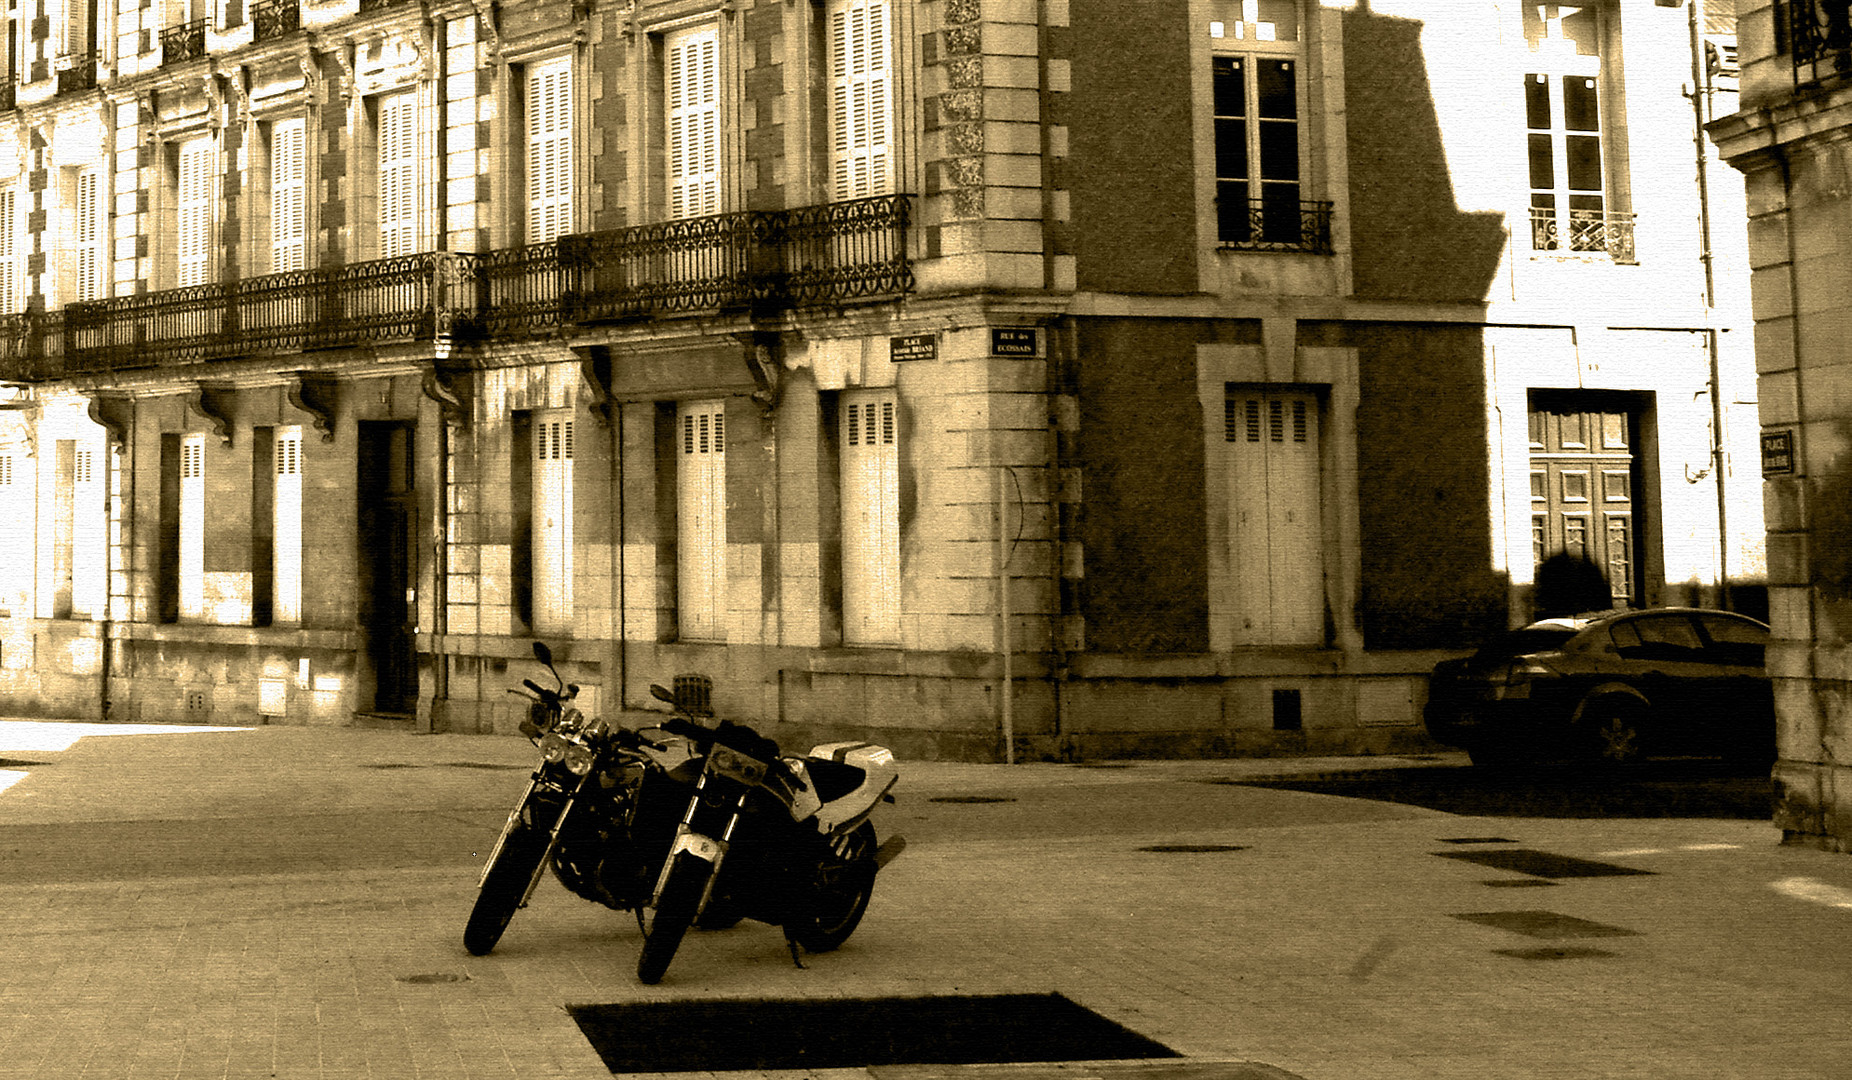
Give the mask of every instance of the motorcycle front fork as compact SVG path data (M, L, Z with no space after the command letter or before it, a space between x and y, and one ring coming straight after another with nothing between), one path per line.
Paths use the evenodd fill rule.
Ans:
M697 914L705 910L712 896L719 869L730 844L731 838L742 817L751 788L743 789L735 801L720 836L716 838L695 830L693 822L703 802L702 796L708 782L708 774L704 772L697 782L682 821L678 827L648 904L653 908L658 904L678 855L687 854L711 863L707 884L697 907Z

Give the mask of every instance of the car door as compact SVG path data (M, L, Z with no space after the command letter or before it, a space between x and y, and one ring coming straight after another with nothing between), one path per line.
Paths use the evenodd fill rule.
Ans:
M1659 612L1617 622L1610 630L1619 660L1619 676L1646 696L1650 706L1641 734L1644 752L1654 755L1685 755L1704 743L1701 735L1710 709L1703 690L1710 670L1696 622L1685 612Z
M1696 616L1704 637L1710 688L1705 696L1711 704L1702 714L1707 722L1702 735L1707 751L1734 757L1773 757L1775 728L1772 687L1765 670L1768 629L1748 619L1708 612Z

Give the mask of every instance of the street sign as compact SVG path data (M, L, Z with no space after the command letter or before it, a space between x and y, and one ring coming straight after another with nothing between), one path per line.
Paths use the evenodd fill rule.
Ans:
M890 361L896 362L937 359L937 335L929 333L890 337Z
M1793 429L1761 432L1761 451L1762 473L1764 477L1794 474Z
M991 331L991 356L996 357L1034 357L1039 353L1037 330L1031 327L993 327Z

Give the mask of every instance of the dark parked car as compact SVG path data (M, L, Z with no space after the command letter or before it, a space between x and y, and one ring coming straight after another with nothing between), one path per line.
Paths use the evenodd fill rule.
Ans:
M1719 610L1664 608L1638 611L1616 610L1542 621L1497 637L1470 657L1441 662L1431 674L1425 716L1427 730L1437 741L1466 749L1476 764L1569 759L1623 763L1649 756L1720 756L1742 761L1773 761L1775 725L1771 687L1764 666L1769 627L1753 619Z

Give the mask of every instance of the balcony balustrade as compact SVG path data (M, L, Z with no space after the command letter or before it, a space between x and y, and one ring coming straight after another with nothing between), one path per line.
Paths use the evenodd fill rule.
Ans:
M283 36L301 28L301 9L298 0L261 0L252 7L252 17L255 40L260 42Z
M0 317L0 381L35 381L140 368L393 342L443 340L465 344L557 332L559 326L703 312L754 311L844 303L904 293L914 285L906 248L910 197L889 196L789 211L740 213L568 236L555 241L484 253L434 252L72 304L59 311Z
M1333 205L1330 201L1263 198L1221 206L1220 248L1232 250L1298 252L1313 254L1332 254L1331 223Z
M1577 210L1570 210L1566 230L1553 208L1533 207L1531 211L1533 251L1552 252L1568 256L1604 256L1619 264L1637 264L1634 241L1635 215L1631 213Z
M1852 0L1788 0L1778 13L1779 31L1786 37L1786 50L1792 58L1796 85L1811 85L1852 73Z
M56 87L55 94L62 95L95 89L98 84L97 65L101 55L97 50L59 56L55 63Z
M174 64L206 56L206 38L207 20L200 19L165 28L160 31L160 40L162 52L161 64Z

